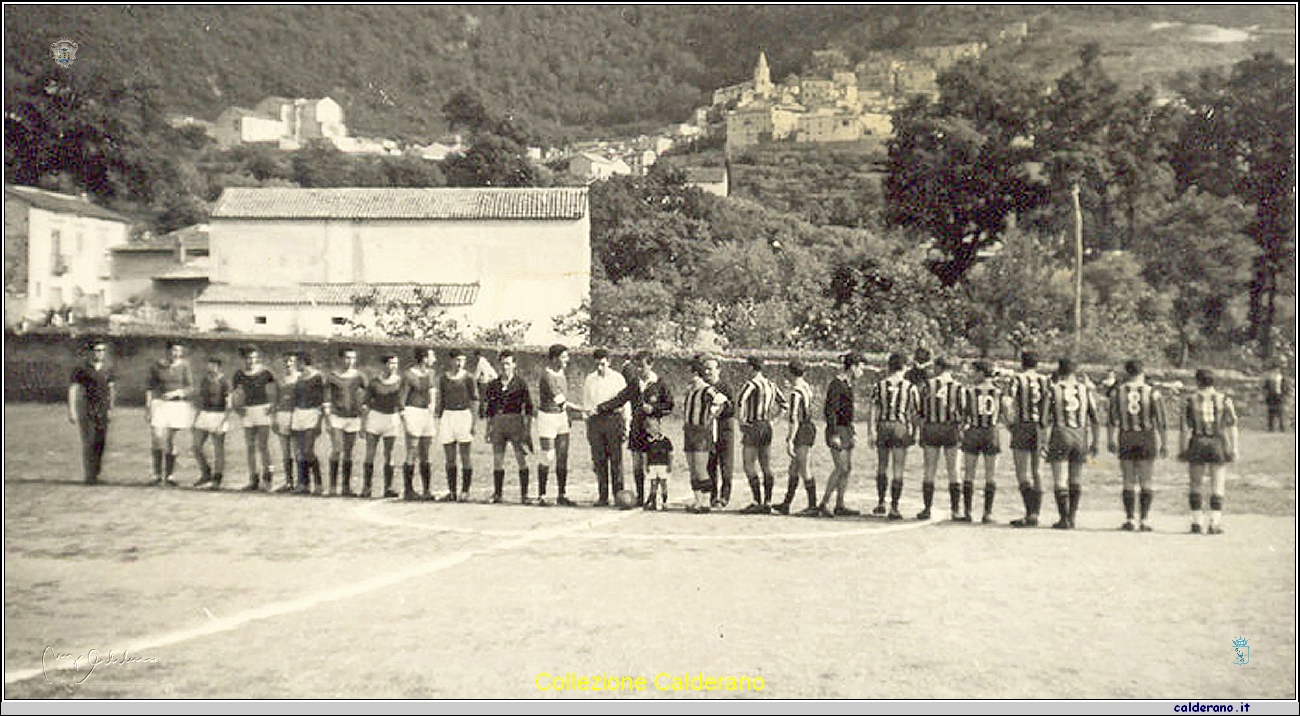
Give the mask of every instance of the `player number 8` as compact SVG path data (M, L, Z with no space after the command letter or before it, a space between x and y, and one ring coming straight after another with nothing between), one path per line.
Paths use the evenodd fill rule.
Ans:
M1141 403L1141 394L1135 391L1133 392L1129 392L1127 396L1127 412L1131 415L1136 415L1140 414L1142 406Z

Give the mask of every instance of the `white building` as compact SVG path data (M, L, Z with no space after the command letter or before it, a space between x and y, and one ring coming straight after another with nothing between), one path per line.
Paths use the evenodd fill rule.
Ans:
M609 179L614 176L628 176L634 173L632 168L621 159L615 158L611 159L591 152L581 152L570 160L569 167L569 172L574 176L589 182Z
M283 150L294 150L311 140L326 139L338 145L348 139L341 106L328 97L316 100L268 97L257 104L254 109L231 107L224 111L213 124L212 135L221 147L227 148L243 144L272 144Z
M6 247L16 250L25 242L27 262L25 315L30 318L40 318L48 311L72 307L90 316L104 316L109 306L126 298L115 294L112 280L111 249L128 243L131 219L93 204L85 198L22 186L5 186L5 221Z
M353 188L331 189L232 188L225 191L212 210L210 222L211 285L196 302L196 320L201 330L224 326L248 332L328 334L334 332L356 292L375 286L419 285L447 292L444 308L475 328L490 327L511 319L530 323L524 340L538 345L556 340L552 319L580 306L589 293L591 270L590 223L586 188L527 188L423 189Z

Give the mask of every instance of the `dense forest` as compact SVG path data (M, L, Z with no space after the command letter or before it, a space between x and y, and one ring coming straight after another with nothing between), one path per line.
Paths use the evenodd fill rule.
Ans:
M1164 42L1144 29L1155 20L1283 27L1294 24L1294 12L1284 6L877 6L873 5L475 6L253 6L6 6L5 10L6 92L50 67L49 45L62 36L79 43L75 71L118 77L146 74L159 88L162 103L172 111L211 120L229 105L249 106L268 95L333 97L343 106L354 135L416 139L435 135L445 128L440 108L458 88L473 87L493 106L526 122L552 141L614 129L627 131L685 119L717 87L748 78L760 48L768 52L774 78L802 71L814 51L837 45L854 61L870 50L986 40L1012 22L1027 21L1043 52L1026 52L1025 65L1054 77L1073 56L1075 46L1104 32L1110 45L1128 30L1134 41L1150 49ZM1133 51L1116 45L1116 62L1132 62ZM1227 64L1245 58L1218 54L1200 59ZM1190 49L1179 46L1178 58L1192 57ZM1169 69L1179 61L1161 58L1161 67Z

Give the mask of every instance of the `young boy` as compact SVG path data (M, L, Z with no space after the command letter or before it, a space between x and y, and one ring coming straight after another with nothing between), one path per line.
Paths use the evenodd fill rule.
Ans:
M645 421L646 436L645 453L647 468L647 476L650 481L648 494L643 509L665 511L667 503L667 485L671 470L672 442L663 432L658 418L651 418Z

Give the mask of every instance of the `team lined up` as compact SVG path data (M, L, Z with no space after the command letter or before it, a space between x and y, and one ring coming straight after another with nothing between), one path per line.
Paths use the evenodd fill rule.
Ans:
M220 489L224 476L224 437L232 415L237 415L246 435L250 490L273 489L269 436L279 437L285 479L276 491L371 497L380 446L384 497L432 498L431 444L436 437L443 446L447 488L442 501L468 501L477 417L485 419L493 456L493 503L503 500L506 448L513 448L522 502L531 502L529 469L534 421L538 440L536 502L545 505L552 467L560 505L573 505L567 497L570 409L585 416L601 507L622 491L623 438L632 452L637 505L664 509L674 447L660 424L676 407L671 393L653 369L650 353L638 353L621 372L611 369L607 351L595 351L596 368L584 381L582 403L566 399L568 350L554 345L537 383L537 403L510 350L500 352L498 372L482 357L471 374L463 351L452 350L449 368L439 373L432 348L416 348L413 364L402 370L398 355L385 355L376 377L359 370L355 349L341 349L335 369L323 374L305 352L285 354L280 378L271 373L254 345L240 349L244 364L227 380L219 355L196 382L179 344L170 344L167 358L150 367L145 416L152 429L153 484L173 485L179 430L193 429L193 452L201 474L196 485ZM975 361L970 383L958 381L949 362L920 350L910 369L901 355L890 355L887 374L870 388L866 437L878 450L876 516L899 520L908 448L918 443L924 455L921 520L930 519L939 462L946 464L952 520L971 523L977 471L983 461L983 523L992 523L1001 428L1007 428L1025 513L1012 526L1037 526L1045 492L1039 473L1040 455L1050 464L1059 529L1073 528L1082 492L1082 467L1101 445L1097 389L1064 358L1053 376L1038 373L1036 357L1026 352L1019 372L998 375L987 361ZM801 483L808 499L802 514L833 517L859 514L844 504L855 438L854 385L864 372L862 357L850 352L828 387L823 405L824 437L835 465L820 500L807 463L816 440L812 391L803 362L793 360L784 368L790 383L784 393L766 376L760 359L747 360L748 378L737 394L721 382L717 358L697 356L683 403L683 445L693 496L688 512L725 508L730 499L735 424L740 428L743 468L754 500L744 512L788 514ZM1128 361L1124 379L1107 387L1107 446L1121 461L1126 530L1150 531L1153 461L1168 454L1164 396L1146 380L1139 361ZM1197 372L1197 391L1185 398L1180 416L1179 456L1188 462L1193 531L1201 531L1205 476L1210 477L1209 534L1220 532L1225 463L1236 457L1236 410L1207 371ZM99 474L112 378L99 341L90 362L74 371L68 416L82 427L88 482ZM773 427L782 412L787 416L786 451L790 460L784 500L774 504ZM394 448L399 432L405 439L402 492L395 490ZM359 436L365 445L361 489L353 492L353 453ZM314 443L322 430L330 437L327 488ZM957 453L965 456L959 477Z

